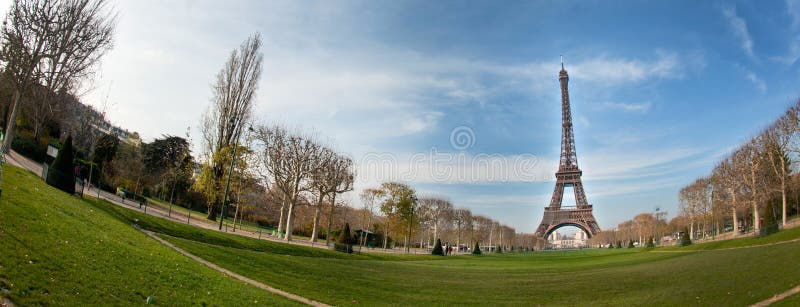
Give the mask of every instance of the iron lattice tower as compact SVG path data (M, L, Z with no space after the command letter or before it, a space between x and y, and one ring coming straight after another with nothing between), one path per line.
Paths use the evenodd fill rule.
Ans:
M545 238L556 229L565 226L574 226L582 229L590 237L598 233L600 229L592 213L592 206L588 203L581 180L582 172L578 166L574 137L568 86L569 78L562 61L558 79L559 79L561 91L562 115L562 123L561 128L562 132L559 169L556 173L556 182L554 190L549 206L545 208L543 218L535 234L541 237ZM573 187L576 207L572 208L562 208L563 195L565 187Z

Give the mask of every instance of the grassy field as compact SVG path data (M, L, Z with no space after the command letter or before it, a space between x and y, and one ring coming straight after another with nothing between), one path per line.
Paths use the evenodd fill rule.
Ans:
M42 304L139 303L152 294L158 302L181 305L191 303L242 305L256 301L277 304L290 303L225 277L174 253L146 237L131 225L151 230L181 248L230 270L280 289L330 304L403 305L597 305L750 305L798 285L800 242L786 242L800 237L800 227L763 238L750 238L694 245L682 248L636 249L601 249L474 256L470 255L441 257L416 255L344 254L332 251L265 241L206 230L149 216L96 199L80 200L44 186L39 179L13 168L5 168L3 198L0 202L0 248L13 252L0 254L1 287L8 289L11 299L20 305ZM796 304L800 297L795 295L780 303L787 306Z
M0 201L0 294L9 297L17 306L42 305L60 305L83 306L92 304L113 305L144 304L149 295L157 303L175 305L249 305L257 301L280 305L294 305L294 302L234 280L193 261L151 239L127 223L84 201L47 186L37 176L15 167L3 166L3 192Z

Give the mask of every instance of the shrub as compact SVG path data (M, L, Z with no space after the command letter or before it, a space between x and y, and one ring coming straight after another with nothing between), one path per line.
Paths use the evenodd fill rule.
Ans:
M72 147L72 140L71 136L68 136L63 147L59 151L56 158L48 172L46 183L68 193L74 194L75 184L75 179L73 173L73 163L74 153Z
M621 241L617 241L616 248L622 248Z
M680 246L687 246L692 244L691 238L690 238L689 234L688 229L685 229L682 234L679 241Z
M441 240L437 238L435 245L432 251L432 255L438 255L443 256L444 254L443 248L441 242Z
M32 134L29 136L25 133L21 133L12 140L11 148L21 155L29 158L35 161L40 163L44 162L47 158L46 152L47 146L46 144L37 143L33 138Z
M502 246L498 246L496 250L496 253L503 253L503 251Z
M630 240L629 238L628 246L626 247L631 248L635 247L634 246L634 243L631 238Z
M609 247L609 249L613 249L614 248L614 244L613 243L609 243L608 249Z
M472 252L472 254L477 255L483 254L482 253L478 242L476 242Z
M649 248L654 248L655 246L654 247L654 242L653 237L649 237L648 241L646 246Z

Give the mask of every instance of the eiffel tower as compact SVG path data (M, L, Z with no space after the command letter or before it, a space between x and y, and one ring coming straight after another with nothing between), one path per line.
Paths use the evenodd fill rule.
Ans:
M539 237L546 238L555 230L564 226L574 226L581 229L590 237L598 233L600 229L592 213L592 206L588 203L581 180L582 171L578 167L573 130L571 111L568 89L568 82L569 78L564 66L562 56L561 65L561 70L558 78L560 83L562 100L562 131L560 161L558 170L555 174L556 182L550 205L546 207L542 220L535 233ZM573 187L577 207L562 208L563 195L565 187Z

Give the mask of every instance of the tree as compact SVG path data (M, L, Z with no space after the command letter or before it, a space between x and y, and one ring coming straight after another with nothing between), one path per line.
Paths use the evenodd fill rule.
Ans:
M343 252L352 253L352 249L353 241L350 230L349 223L345 223L344 228L337 238L336 243L335 249Z
M405 221L409 221L405 218L410 218L410 209L412 205L412 198L416 192L411 187L405 184L396 182L386 182L381 184L380 188L385 196L384 200L380 206L380 210L384 215L386 234L384 241L384 249L387 248L389 234L393 227L397 228L395 232L401 232Z
M421 206L430 208L429 215L433 229L433 237L436 241L439 237L439 230L445 223L451 221L453 218L453 211L454 209L452 203L446 199L434 197L424 197L419 200Z
M288 209L285 227L286 233L284 239L291 242L292 230L293 212L300 198L301 192L308 190L310 177L316 171L315 167L321 165L314 160L319 157L319 153L323 148L309 138L291 134L284 128L280 126L267 127L262 125L257 130L256 137L261 143L260 159L263 167L263 171L270 176L273 183L284 195L284 200L288 205Z
M460 249L462 230L468 227L472 228L472 215L470 210L461 208L462 209L456 209L453 214L454 218L454 223L456 224L457 234L456 246Z
M374 212L374 207L376 202L380 202L380 199L383 195L382 190L378 189L364 189L361 194L361 201L364 207L365 216L367 215L365 227L364 228L369 231L372 224L372 219ZM361 242L362 246L365 245L368 240L368 233L366 232Z
M781 193L782 205L782 224L786 224L787 196L787 182L791 171L790 167L792 163L789 157L788 152L795 134L798 130L798 115L794 108L790 108L787 112L772 125L764 134L765 151L767 152L770 162L771 167L780 184L779 189Z
M119 147L119 139L114 135L109 134L105 134L100 137L95 145L94 151L92 155L92 161L96 163L98 166L102 167L103 163L111 161L116 155L117 151Z
M482 253L479 244L480 243L476 241L475 245L473 249L472 254L476 255L480 255Z
M68 193L74 194L75 183L73 165L74 155L71 136L68 136L64 143L51 167L49 168L46 182L50 185Z
M326 247L329 243L330 231L332 227L332 223L336 202L336 195L347 192L352 190L355 177L355 171L353 167L353 161L348 157L337 155L330 165L328 170L332 175L328 178L329 182L330 190L327 191L330 198L330 209L328 219L328 227L326 237Z
M654 248L655 247L653 237L649 237L647 243L646 247L650 248Z
M201 122L201 127L203 139L203 157L206 162L208 173L207 178L211 186L218 186L223 179L225 165L219 163L221 159L214 159L222 149L237 146L244 124L250 120L254 104L254 99L261 73L263 57L260 49L262 44L260 34L256 33L243 42L239 48L232 51L227 61L216 77L216 82L212 88L213 95L211 108L205 112ZM209 200L208 207L208 220L215 220L221 205L222 198L215 195L220 192L216 189L201 189Z
M49 93L68 93L76 88L79 80L89 74L91 69L112 46L112 37L116 17L106 12L105 0L75 0L67 1L45 0L21 0L14 1L7 15L2 29L3 43L0 53L0 60L4 65L4 72L13 89L11 112L6 123L5 136L1 149L4 153L9 149L14 138L17 118L22 105L22 95L41 85Z
M434 247L432 251L432 255L435 255L444 256L444 253L440 238L439 240L438 238L435 243Z

